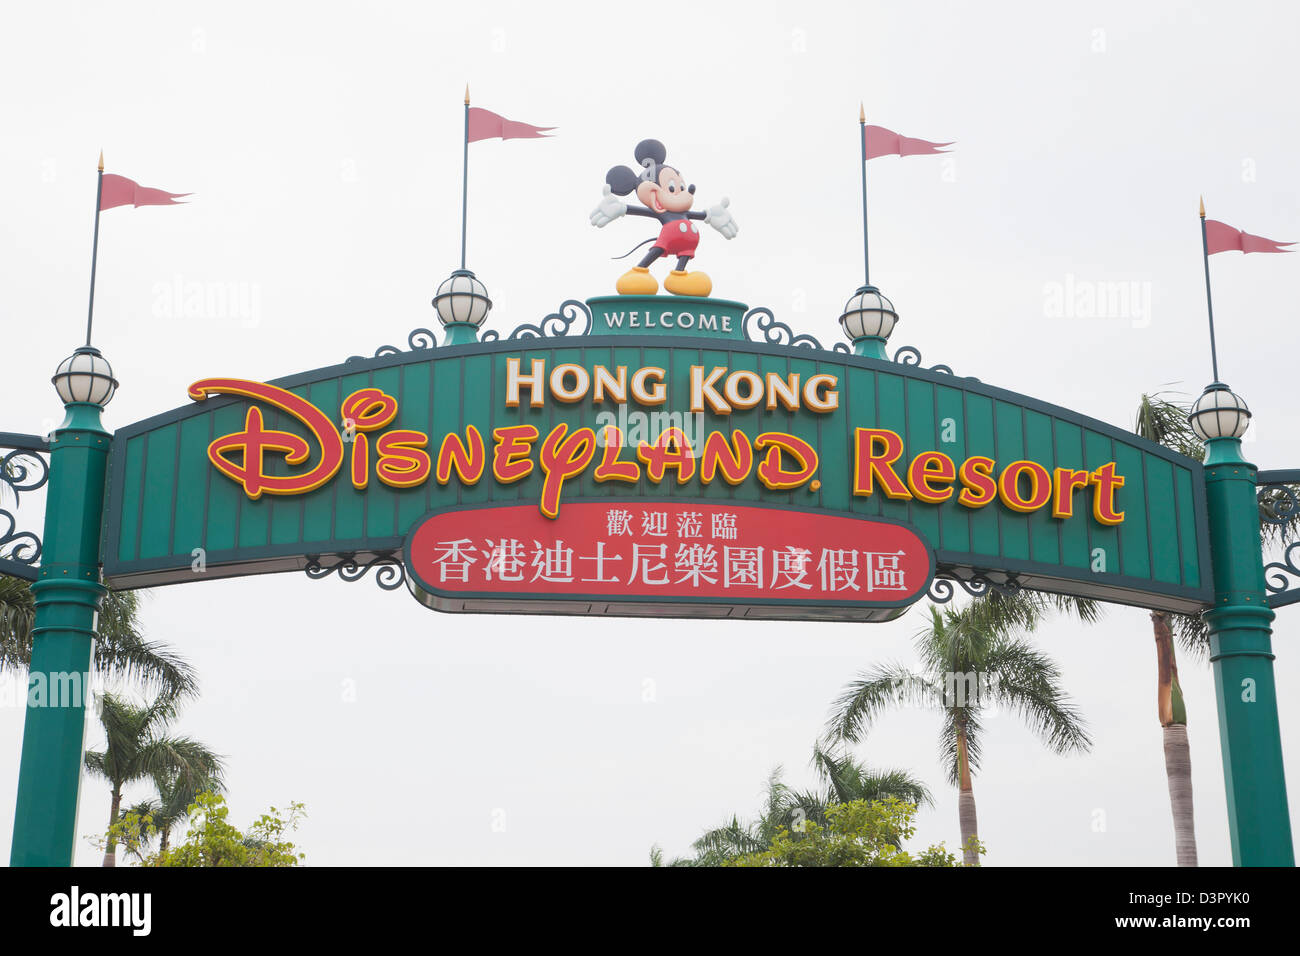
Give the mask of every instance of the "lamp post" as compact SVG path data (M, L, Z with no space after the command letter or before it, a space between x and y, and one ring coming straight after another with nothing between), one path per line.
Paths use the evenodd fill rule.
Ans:
M86 345L62 362L52 380L67 412L61 425L55 430L50 447L49 482L39 578L31 585L35 607L32 648L11 857L12 866L71 866L75 844L78 796L82 770L87 701L97 614L106 591L100 580L100 542L106 470L111 438L100 421L101 410L112 398L118 385L110 366L97 349Z
M898 321L898 316L891 301L884 297L877 288L871 285L864 285L849 299L839 320L845 335L849 338L853 345L854 354L884 360L888 360L885 345Z
M1234 866L1294 866L1294 855L1284 776L1270 625L1275 613L1266 604L1255 466L1243 459L1241 442L1251 415L1245 402L1218 380L1206 388L1188 415L1192 428L1206 444L1205 477L1215 596L1214 607L1204 614L1210 634L1210 657L1214 673Z
M432 303L445 332L444 345L472 344L478 341L478 331L493 306L485 287L471 271L462 268L455 271L439 286Z

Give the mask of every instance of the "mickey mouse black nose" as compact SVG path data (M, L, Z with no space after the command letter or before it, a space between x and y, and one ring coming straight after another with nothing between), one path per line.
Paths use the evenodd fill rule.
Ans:
M695 184L691 184L688 188L687 192L693 195L696 190Z

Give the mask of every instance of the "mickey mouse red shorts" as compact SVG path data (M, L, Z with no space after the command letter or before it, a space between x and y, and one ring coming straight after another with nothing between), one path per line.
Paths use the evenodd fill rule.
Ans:
M680 257L693 258L699 241L699 227L697 222L682 219L668 222L662 228L653 248L661 249L666 255Z

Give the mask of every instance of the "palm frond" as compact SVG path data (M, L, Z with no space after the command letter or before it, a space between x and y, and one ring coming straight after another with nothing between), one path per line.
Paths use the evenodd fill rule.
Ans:
M197 675L186 661L164 644L145 639L138 625L140 595L136 592L110 592L105 596L98 626L100 638L96 645L95 665L104 676L139 681L148 689L173 698L192 696L197 692Z
M166 645L145 639L139 626L138 616L142 592L109 591L104 597L98 618L94 665L97 674L103 677L139 681L147 690L178 698L197 693L197 677L192 667ZM29 582L6 576L0 576L0 670L26 670L30 664L35 608Z
M900 705L919 705L933 699L934 691L931 681L897 664L886 664L867 672L854 681L850 682L832 704L832 712L826 727L827 736L830 741L856 743L861 739L872 722L888 707Z
M1207 623L1201 615L1171 614L1170 619L1178 646L1187 652L1194 658L1203 662L1208 660L1210 655L1210 637Z
M203 782L214 777L220 778L224 770L223 759L191 737L163 737L151 739L138 750L137 765L140 775L154 778L160 775L173 775L181 778L197 790Z
M85 769L94 776L100 777L112 783L112 777L107 766L107 756L104 752L96 751L86 751L84 758Z
M8 576L0 576L0 670L18 671L27 669L31 651L32 630L35 610L34 598L28 581Z
M1135 419L1134 430L1136 434L1198 461L1203 461L1205 453L1204 445L1192 429L1188 416L1191 406L1191 402L1179 400L1170 393L1156 393L1141 395Z
M758 852L766 848L767 844L748 827L741 824L734 816L730 822L707 831L691 845L700 855L714 855L729 857Z
M990 673L997 678L989 683L993 698L1012 709L1035 732L1049 749L1056 753L1075 751L1085 752L1091 748L1091 739L1086 730L1081 716L1061 687L1061 675L1054 662L1026 642L1018 640L1000 644L988 660Z
M847 753L839 756L831 750L830 745L819 742L814 744L811 764L828 788L822 802L846 803L855 800L877 800L892 796L918 806L929 804L932 798L928 789L920 780L903 770L873 770Z

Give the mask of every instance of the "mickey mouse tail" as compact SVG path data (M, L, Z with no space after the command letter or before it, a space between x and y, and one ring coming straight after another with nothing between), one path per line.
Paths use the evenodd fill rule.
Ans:
M640 243L621 256L617 257L611 257L611 259L616 260L627 258L629 256L638 249L652 242L654 242L656 237L652 237Z

